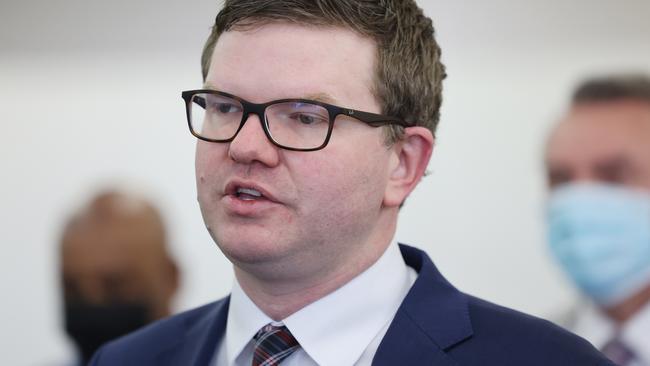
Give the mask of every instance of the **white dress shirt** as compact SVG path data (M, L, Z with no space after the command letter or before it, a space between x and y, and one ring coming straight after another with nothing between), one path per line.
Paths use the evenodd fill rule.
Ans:
M596 347L600 349L617 334L617 329L616 324L604 314L592 303L587 303L579 308L580 311L577 313L572 325L568 327L570 330L588 340ZM624 324L618 331L620 340L630 349L635 353L642 363L638 365L645 365L650 366L650 304L648 304Z
M405 264L396 242L392 242L377 262L342 287L315 302L308 305L280 322L275 322L260 310L244 292L235 279L230 299L225 336L217 347L212 364L216 366L250 366L252 362L254 343L252 339L259 329L269 323L287 326L301 347L282 362L282 366L310 366L314 365L327 366L369 366L399 306L417 278L417 273Z

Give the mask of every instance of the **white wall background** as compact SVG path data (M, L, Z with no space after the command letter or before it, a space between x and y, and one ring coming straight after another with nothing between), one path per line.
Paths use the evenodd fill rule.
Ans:
M193 168L194 141L186 129L180 91L201 86L199 56L218 6L214 0L177 1L3 0L0 4L0 213L0 304L0 365L50 365L66 358L71 350L61 331L57 269L57 240L63 220L70 211L96 189L114 183L136 184L159 203L170 226L173 248L183 269L183 288L176 301L180 311L226 295L232 282L231 268L204 230L195 196ZM568 304L574 295L545 252L542 219L544 192L541 152L544 137L554 119L562 112L571 87L583 76L602 71L634 69L650 72L650 4L647 0L493 1L419 1L434 20L449 72L437 148L430 166L432 174L422 182L402 212L397 238L427 250L447 277L463 290L511 307L544 316Z

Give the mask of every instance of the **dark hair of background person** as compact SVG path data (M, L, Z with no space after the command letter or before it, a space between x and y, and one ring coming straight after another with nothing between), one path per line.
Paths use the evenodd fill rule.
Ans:
M226 0L223 9L217 16L210 35L205 45L201 58L203 79L207 76L216 42L222 33L233 29L248 30L271 22L285 22L314 27L344 27L375 40L378 46L374 85L372 91L382 107L382 114L398 117L411 124L428 128L434 135L439 121L442 98L442 82L446 75L445 68L441 61L441 50L434 36L433 23L412 0L359 1L355 0L287 0L257 1ZM392 125L385 128L388 145L402 138L403 126Z
M624 100L634 100L650 103L650 77L643 74L622 74L588 79L578 86L572 97L573 104L605 102Z

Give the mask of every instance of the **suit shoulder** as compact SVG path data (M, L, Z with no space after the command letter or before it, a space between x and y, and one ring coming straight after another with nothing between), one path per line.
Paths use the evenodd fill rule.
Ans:
M111 365L115 364L126 365L151 365L156 364L155 360L168 353L173 353L178 349L183 348L182 342L186 342L187 333L201 333L200 328L208 328L216 311L227 302L227 298L159 320L140 329L110 342L101 347L94 356L91 365Z
M481 353L488 352L494 352L496 357L504 360L502 364L555 365L614 365L600 354L590 343L549 321L526 314L471 296L467 295L469 312L474 334L465 343L472 348L480 349Z

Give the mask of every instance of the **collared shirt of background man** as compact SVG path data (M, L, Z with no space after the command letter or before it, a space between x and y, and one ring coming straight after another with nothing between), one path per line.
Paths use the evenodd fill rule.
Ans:
M552 324L461 293L443 278L423 251L398 243L394 237L400 207L422 178L430 158L439 117L444 70L431 21L413 1L397 0L355 1L351 0L230 0L219 13L202 55L204 86L183 93L191 133L198 138L195 163L198 198L206 227L219 248L233 264L236 281L228 297L153 325L106 346L95 354L94 365L387 365L612 365L588 343Z
M571 330L588 339L619 365L650 365L650 76L630 74L599 77L588 80L578 87L574 94L571 107L552 133L548 142L546 156L547 175L551 192L548 210L549 242L551 250L562 268L584 296L584 300L564 316L560 322Z

